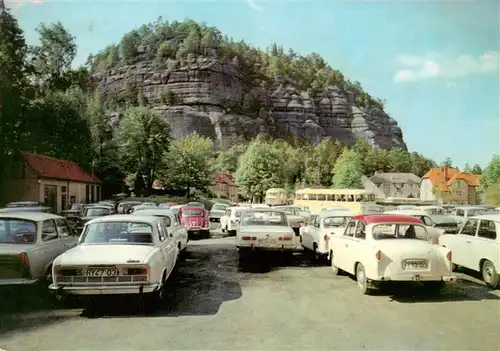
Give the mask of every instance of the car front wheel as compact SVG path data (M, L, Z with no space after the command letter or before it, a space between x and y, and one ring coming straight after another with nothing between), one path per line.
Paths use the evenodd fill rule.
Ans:
M488 260L485 260L482 265L481 274L482 272L483 281L485 282L487 286L491 288L495 288L499 285L500 277L495 268L492 262Z
M371 294L372 290L372 289L369 288L368 284L369 284L366 276L364 266L360 263L359 263L356 268L356 277L357 283L362 293L362 294L367 295Z

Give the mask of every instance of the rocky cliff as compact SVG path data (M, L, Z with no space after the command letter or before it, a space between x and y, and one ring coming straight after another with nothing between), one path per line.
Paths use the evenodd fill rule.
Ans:
M293 82L276 82L272 89L255 88L249 89L245 85L237 64L200 56L196 59L185 60L182 62L170 60L161 66L143 62L127 66L122 66L94 75L103 99L121 101L127 94L138 93L144 98L147 104L159 112L169 123L172 129L172 137L178 138L195 131L202 135L212 138L219 147L225 148L234 143L236 139L249 139L263 132L275 136L293 135L310 140L316 145L324 136L337 139L347 144L353 144L357 137L362 137L375 147L388 148L406 148L401 129L395 120L389 116L379 106L359 107L355 105L356 97L354 93L349 93L345 87L331 86L312 96L305 91L300 91ZM259 111L252 116L246 115L235 106L241 106L249 93L258 103ZM119 121L120 113L116 112L110 122L116 126Z

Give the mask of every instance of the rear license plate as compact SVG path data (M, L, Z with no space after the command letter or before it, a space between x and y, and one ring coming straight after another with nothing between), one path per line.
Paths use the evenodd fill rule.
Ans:
M118 271L116 267L110 267L108 268L90 268L83 270L83 275L90 277L113 277L118 275Z
M260 239L258 240L258 244L262 245L273 246L277 244L277 241L274 239L267 238L265 239Z
M427 269L428 267L428 262L426 261L418 260L420 261L414 260L407 260L409 261L405 261L404 267L409 270L416 269Z

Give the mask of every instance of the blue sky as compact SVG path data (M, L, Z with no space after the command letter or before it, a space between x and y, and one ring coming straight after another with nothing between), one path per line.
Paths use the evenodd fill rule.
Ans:
M467 162L485 166L495 152L500 152L500 121L499 26L500 6L496 0L478 2L454 0L437 2L412 0L390 1L251 1L166 1L85 1L7 0L25 33L27 41L34 44L37 40L35 29L39 23L60 21L75 36L78 47L77 63L83 63L88 54L100 51L108 44L119 41L124 33L143 24L153 21L160 15L169 20L180 20L189 18L216 26L224 33L237 39L242 39L258 47L265 47L273 41L302 53L317 52L352 80L358 80L369 94L387 100L387 112L398 121L403 130L405 140L410 151L418 151L440 163L448 156L461 168Z

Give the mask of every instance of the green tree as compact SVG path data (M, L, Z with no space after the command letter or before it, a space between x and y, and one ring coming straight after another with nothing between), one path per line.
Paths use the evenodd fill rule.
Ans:
M140 44L140 38L138 33L134 30L124 35L121 40L119 47L120 57L123 61L128 62L132 62L138 55L138 48Z
M236 181L245 197L254 198L258 200L262 200L266 191L270 188L284 186L280 177L282 166L282 162L280 152L272 147L270 143L257 137L249 146L246 151L242 156L240 160L239 167L236 173Z
M478 175L480 175L483 171L480 165L476 164L475 164L472 169L472 173Z
M443 166L446 165L450 168L454 167L453 166L453 165L452 161L450 157L447 157L442 163Z
M479 190L481 194L486 194L489 188L495 184L500 178L500 154L494 154L489 164L483 171L479 178Z
M27 78L28 68L26 64L27 48L22 30L20 29L16 20L5 6L4 1L0 0L0 166L0 204L5 193L4 188L9 175L13 152L17 147L22 134L29 135L31 130L26 122L26 110L30 93L30 86Z
M305 181L307 184L321 186L329 186L331 183L331 172L335 165L337 159L343 151L343 145L339 142L334 141L330 138L325 138L320 141L320 143L314 147L313 151L306 156L305 163Z
M215 162L215 170L221 172L235 173L238 168L238 161L239 159L247 149L247 144L236 144L227 150L223 150L218 153L217 158Z
M119 132L117 141L122 168L125 172L144 177L146 188L146 194L150 193L153 182L156 178L159 170L158 166L164 157L164 153L168 151L170 140L170 126L155 112L145 107L132 107L126 110L119 127Z
M362 166L358 155L353 150L345 149L337 160L332 172L333 173L332 182L332 186L337 189L362 189L363 187L361 179L363 174L362 171Z
M51 87L57 87L58 80L62 78L64 74L71 70L71 65L77 53L77 47L73 37L59 21L58 23L47 25L43 23L37 28L40 41L40 45L31 48L33 58L32 58L35 71L40 83L49 85Z
M489 186L483 195L484 203L488 205L499 206L500 206L500 177L497 181Z
M411 172L412 168L411 159L410 154L406 150L398 148L394 148L389 151L389 160L391 167L390 172L394 172L403 173Z
M213 169L211 164L213 143L210 138L203 137L195 133L174 141L170 145L170 150L165 154L160 179L170 188L178 190L185 190L185 196L189 198L192 190L195 189L206 193L213 180Z

